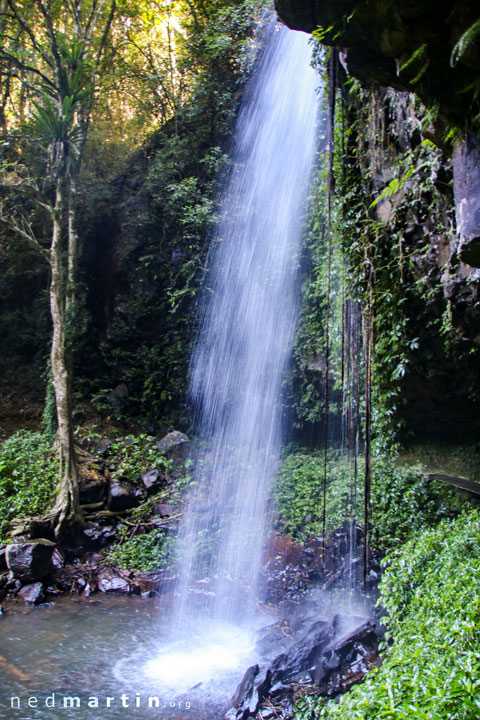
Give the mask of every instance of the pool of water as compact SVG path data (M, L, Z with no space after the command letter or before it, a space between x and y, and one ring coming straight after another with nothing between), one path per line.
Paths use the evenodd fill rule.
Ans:
M245 670L253 661L254 639L249 633L227 625L211 627L201 626L172 638L162 621L162 610L153 599L104 597L80 601L74 598L64 598L51 605L28 609L18 608L0 617L0 720L86 720L165 719L215 720L221 718Z

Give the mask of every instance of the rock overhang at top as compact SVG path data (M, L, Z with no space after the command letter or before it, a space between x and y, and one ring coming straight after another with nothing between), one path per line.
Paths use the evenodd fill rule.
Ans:
M322 43L338 48L343 54L343 60L349 73L365 84L375 84L415 92L428 107L438 110L439 123L470 129L473 119L480 111L480 107L476 92L480 75L480 34L465 44L459 58L452 57L452 53L459 40L480 17L477 0L459 0L453 3L447 0L335 0L274 0L279 18L290 28L312 33L317 28L322 28Z

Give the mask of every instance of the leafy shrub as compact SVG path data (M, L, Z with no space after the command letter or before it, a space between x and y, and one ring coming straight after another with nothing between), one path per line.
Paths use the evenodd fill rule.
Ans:
M138 479L145 471L154 468L167 472L170 467L171 463L157 448L155 438L149 435L141 434L137 436L131 435L113 441L108 454L116 468L112 472L112 477L122 477L134 481Z
M406 466L398 467L392 459L379 457L374 462L372 477L372 508L371 513L374 542L384 550L396 547L424 529L434 526L453 511L459 511L465 503L462 497L452 488L430 478L421 470Z
M128 539L127 536L131 529L124 526L121 532L121 540L125 540L112 548L109 554L108 559L120 567L128 570L147 571L158 570L165 565L171 556L172 548L172 543L168 540L166 535L161 528L157 528L146 534L142 535L137 535Z
M433 526L453 512L459 512L466 503L456 490L430 478L419 469L406 466L400 467L390 458L379 456L374 459L372 473L371 506L372 541L380 549L384 551L398 546L422 530ZM322 451L303 451L289 454L284 460L274 489L275 505L284 531L300 540L322 534L324 457ZM329 452L327 467L326 518L327 532L340 527L347 518L363 518L363 458L358 458L357 485L355 490L352 463L339 453Z
M324 460L323 451L301 451L287 455L281 467L273 492L275 504L284 531L300 540L322 534ZM327 532L337 528L349 517L353 517L355 510L355 495L352 471L346 458L333 452L329 454L327 465L326 514ZM357 493L357 505L361 500Z
M20 430L0 445L0 542L5 542L9 524L14 517L27 517L42 513L53 503L58 470L58 461L51 447L51 437L38 432Z
M480 717L480 596L480 514L475 510L461 515L453 522L443 521L437 528L425 531L419 538L411 539L401 550L389 556L381 584L382 602L387 611L387 638L394 636L396 642L385 656L382 667L368 674L366 680L340 699L339 703L329 702L323 707L310 698L299 702L294 720L311 720L318 718L345 720L376 720L381 717L400 720L473 720Z

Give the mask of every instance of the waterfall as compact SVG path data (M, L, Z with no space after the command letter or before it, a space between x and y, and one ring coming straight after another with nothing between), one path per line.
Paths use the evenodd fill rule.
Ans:
M318 77L310 66L311 52L307 36L276 25L270 31L254 77L245 93L236 126L232 169L221 192L220 219L212 237L208 260L209 269L201 325L191 364L191 397L196 408L198 434L208 442L209 454L204 464L198 461L194 476L199 490L192 494L185 513L176 622L183 627L194 613L235 622L251 610L257 594L257 578L261 562L268 488L276 470L282 439L282 383L291 353L297 314L297 273L302 224L315 149ZM192 580L203 580L209 592L192 592Z

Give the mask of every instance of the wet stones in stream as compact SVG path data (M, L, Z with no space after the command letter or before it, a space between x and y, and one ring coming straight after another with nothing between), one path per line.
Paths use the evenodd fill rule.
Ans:
M232 699L230 708L224 720L244 720L257 717L260 712L263 719L278 717L278 713L290 715L297 698L305 694L330 698L336 697L361 680L366 672L378 663L378 637L374 624L359 618L353 628L346 633L342 630L351 619L336 614L331 621L319 620L311 624L300 639L292 641L288 649L280 654L266 667L261 670L258 664L247 669Z
M44 578L51 572L51 560L55 547L54 543L46 539L38 539L40 540L9 544L6 548L6 559L8 567L14 577L23 583L32 583Z

